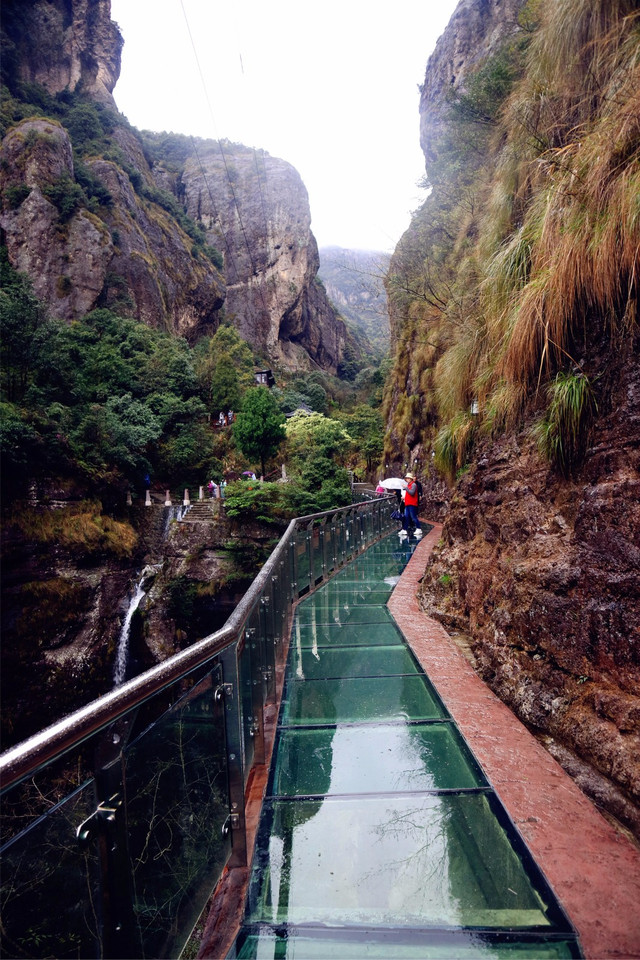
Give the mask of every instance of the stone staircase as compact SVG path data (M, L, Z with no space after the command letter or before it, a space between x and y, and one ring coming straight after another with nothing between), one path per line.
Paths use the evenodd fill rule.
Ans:
M211 499L213 500L197 501L192 504L178 522L183 523L195 523L210 522L220 516L221 500Z

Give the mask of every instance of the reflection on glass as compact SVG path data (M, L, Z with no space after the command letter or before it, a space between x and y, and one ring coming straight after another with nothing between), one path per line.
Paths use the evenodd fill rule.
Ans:
M231 837L222 830L229 811L229 803L222 702L215 699L214 691L218 678L217 674L206 678L137 740L125 753L129 842L134 884L135 912L146 956L163 957L178 953L203 907L227 859Z
M2 849L2 920L1 943L2 955L6 957L89 957L102 955L100 918L98 914L99 894L99 870L96 846L92 843L82 850L76 840L76 829L93 811L95 804L94 786L92 780L58 805Z
M406 676L313 680L302 682L291 681L286 685L282 713L282 722L286 725L314 725L338 722L348 722L431 719L445 716L444 710L421 676Z
M528 878L508 838L496 820L485 794L450 795L288 801L274 801L269 805L272 820L270 838L262 838L253 872L248 921L271 922L415 926L548 927L547 906Z
M326 728L282 729L278 744L274 775L273 794L304 796L330 794L433 791L440 789L465 789L485 786L484 778L451 723L344 726Z
M402 939L395 930L386 934L369 931L360 935L360 939L349 939L349 933L329 931L315 937L308 934L290 931L284 932L264 928L260 933L248 936L244 941L237 955L238 960L569 960L580 956L574 943L566 939L561 940L539 937L532 942L499 937L490 933L479 934L473 931L457 931L450 936L440 932L419 932Z
M378 645L370 648L362 647L342 647L335 649L324 647L320 650L316 647L303 649L299 642L299 631L296 629L296 643L291 652L296 679L308 679L387 676L419 673L419 668L406 647L397 645L387 646Z

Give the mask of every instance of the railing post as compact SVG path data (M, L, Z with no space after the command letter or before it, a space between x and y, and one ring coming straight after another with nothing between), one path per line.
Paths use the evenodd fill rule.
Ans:
M140 931L136 922L133 909L134 902L132 868L129 855L125 799L126 791L123 752L130 720L124 719L105 731L98 741L95 757L95 770L96 810L77 829L77 839L80 849L97 842L101 875L101 888L102 951L105 958L123 958L129 956L133 945L139 943L142 951Z
M313 553L313 531L314 523L313 521L309 521L306 527L306 552L308 560L308 584L309 590L312 590L315 584L314 558Z
M220 656L223 672L223 685L215 695L224 697L225 709L225 729L232 839L232 849L229 863L230 867L247 866L246 822L244 804L244 787L240 695L240 686L237 655L238 640L222 651Z
M290 571L291 595L292 601L298 598L298 586L297 575L298 571L297 554L297 528L295 529L293 539L289 541Z

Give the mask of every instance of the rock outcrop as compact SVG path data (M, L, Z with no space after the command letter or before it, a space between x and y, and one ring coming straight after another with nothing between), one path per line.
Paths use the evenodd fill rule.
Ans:
M244 338L273 358L292 368L307 366L309 356L321 367L336 373L347 329L315 281L319 265L317 246L310 229L310 211L307 192L297 171L288 163L257 150L240 149L213 142L201 143L197 154L186 161L182 178L187 213L205 225L210 242L225 255L226 313Z
M105 307L191 340L216 331L223 313L262 356L293 370L319 367L336 374L349 333L316 280L319 263L306 190L294 167L264 153L236 146L224 157L221 143L182 138L178 157L165 162L154 141L155 158L149 160L149 143L116 112L112 93L119 74L122 39L110 16L110 0L41 0L25 5L9 0L3 7L4 76L11 90L15 124L9 126L0 149L2 208L0 221L12 266L28 275L51 316L72 321L96 307ZM46 116L33 117L33 104L21 111L23 98L32 97ZM41 85L50 97L38 94L35 85Z
M117 25L111 19L111 0L37 0L27 3L22 0L4 0L2 9L3 45L3 54L15 62L15 67L19 80L38 83L53 95L66 90L81 92L108 106L114 106L112 93L120 72L123 41Z
M463 90L467 79L474 69L501 46L505 40L519 32L518 14L523 5L523 0L460 0L445 31L438 40L429 61L424 83L420 90L420 142L428 166L435 156L439 137L446 112L448 92Z
M443 531L443 542L422 584L422 606L452 630L468 637L480 674L525 723L556 741L561 750L557 758L571 767L577 757L592 768L583 785L599 801L640 836L640 553L640 379L637 341L621 359L608 406L599 420L593 442L580 475L564 483L543 463L527 431L485 446L454 495Z
M51 316L67 320L78 318L97 306L106 306L151 325L193 339L217 323L217 313L224 300L222 279L211 263L193 255L193 242L169 211L135 191L130 177L119 163L98 157L85 161L112 198L94 214L77 195L72 145L68 132L58 121L28 118L10 129L0 146L0 160L4 173L2 179L3 210L0 220L12 266L30 276L36 294L46 305ZM138 163L134 169L149 186L154 182L135 135L122 128L118 137ZM76 208L64 207L65 201ZM21 202L11 202L16 195Z

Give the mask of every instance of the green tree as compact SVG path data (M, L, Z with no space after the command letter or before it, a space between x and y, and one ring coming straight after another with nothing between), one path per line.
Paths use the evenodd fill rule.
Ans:
M284 424L285 418L281 411L277 400L266 387L256 387L248 390L243 398L242 407L233 424L233 436L241 452L250 459L260 459L262 476L265 476L265 461L274 455L285 436Z
M254 359L250 346L242 339L234 328L226 324L221 326L213 337L199 345L195 352L196 371L201 395L208 405L210 412L215 415L221 411L234 410L238 409L242 395L254 382Z
M29 280L14 270L9 263L5 246L0 251L0 365L2 396L12 402L20 402L27 388L33 368L35 352L34 338L44 319L44 307L33 294Z
M237 410L240 404L241 394L240 381L237 369L230 356L223 354L216 364L211 377L210 392L210 409L214 414L221 411L225 413L230 410Z
M328 458L345 457L352 439L341 423L316 412L310 414L302 413L296 414L287 421L286 430L288 452L293 461L302 464L312 451L317 452Z
M358 458L366 462L366 469L371 471L380 459L382 455L384 443L384 434L382 417L380 413L369 406L363 404L356 407L352 413L344 415L340 418L353 441L353 448Z

